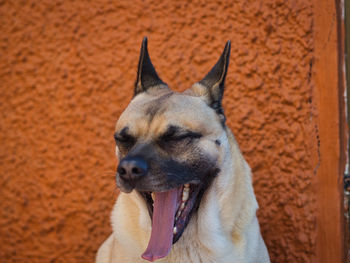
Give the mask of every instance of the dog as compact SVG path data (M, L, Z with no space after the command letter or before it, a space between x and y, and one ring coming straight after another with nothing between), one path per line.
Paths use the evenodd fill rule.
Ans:
M133 98L117 122L115 130L116 151L119 162L117 169L116 182L121 192L114 207L111 218L113 232L97 251L96 263L134 263L152 261L163 263L235 263L270 262L269 255L261 234L256 214L258 207L252 185L251 170L241 153L238 145L232 133L225 123L225 117L222 105L225 79L228 70L230 51L230 40L226 44L224 50L216 64L204 78L182 93L172 91L158 75L151 61L147 46L147 38L143 38Z

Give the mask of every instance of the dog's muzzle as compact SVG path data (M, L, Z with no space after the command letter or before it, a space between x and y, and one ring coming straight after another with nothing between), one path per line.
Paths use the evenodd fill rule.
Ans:
M144 159L136 157L128 157L123 159L122 160L117 169L117 171L120 177L126 182L135 187L135 183L147 174L148 170L148 165L146 161Z

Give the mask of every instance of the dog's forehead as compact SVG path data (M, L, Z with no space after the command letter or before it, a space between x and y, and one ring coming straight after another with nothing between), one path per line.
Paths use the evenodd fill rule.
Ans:
M169 125L179 126L194 131L203 131L213 129L217 129L217 127L221 127L219 118L215 113L201 98L181 93L173 92L169 90L168 92L163 92L157 95L144 93L139 95L132 100L120 117L116 125L116 131L120 130L127 126L136 136L146 132L154 134L159 134L165 131Z

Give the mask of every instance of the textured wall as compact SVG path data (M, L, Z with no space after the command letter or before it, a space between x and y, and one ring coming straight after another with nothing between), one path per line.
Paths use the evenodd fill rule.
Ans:
M317 140L315 134L315 110L312 102L313 82L312 68L313 58L313 1L278 0L194 1L157 1L157 5L149 1L33 1L0 1L0 252L0 262L93 262L96 250L110 232L109 215L118 192L114 182L115 160L113 135L115 122L131 98L142 37L148 35L150 54L160 76L174 89L183 90L204 76L215 62L228 39L232 40L232 52L224 103L229 124L237 138L245 157L253 168L255 189L260 206L259 215L263 234L273 262L311 262L315 253L315 241L316 205L313 180L317 165L310 156L317 156Z

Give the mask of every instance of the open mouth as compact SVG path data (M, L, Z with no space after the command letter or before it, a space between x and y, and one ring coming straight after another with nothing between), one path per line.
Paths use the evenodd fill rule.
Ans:
M203 193L203 188L199 185L187 183L176 188L171 189L165 192L140 192L146 202L150 216L152 220L152 228L151 237L147 248L145 252L142 256L145 259L151 261L167 256L171 249L171 245L177 242L183 233L191 217L198 207Z
M178 188L178 195L176 207L176 211L174 220L173 233L173 244L176 243L181 236L187 225L192 214L195 209L193 208L198 208L199 203L196 202L200 188L199 186L191 184L184 184ZM145 198L148 210L151 218L153 218L153 212L155 196L156 196L155 192L141 192L141 195Z

